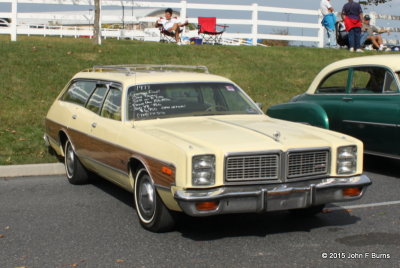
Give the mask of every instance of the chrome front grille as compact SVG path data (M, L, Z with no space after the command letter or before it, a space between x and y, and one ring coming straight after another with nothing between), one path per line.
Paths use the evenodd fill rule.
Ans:
M288 154L287 169L287 179L293 179L298 178L306 176L312 176L323 175L328 173L329 161L329 150L320 150L318 151L309 151L291 152Z
M229 182L248 181L269 180L278 180L279 174L279 154L264 154L260 155L240 156L230 156L226 158L225 176L225 180Z

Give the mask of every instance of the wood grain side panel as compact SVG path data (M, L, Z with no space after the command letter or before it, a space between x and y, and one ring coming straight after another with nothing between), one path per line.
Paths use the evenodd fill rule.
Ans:
M155 159L141 155L141 157L143 157L147 163L150 174L155 184L169 188L175 181L175 167L171 165ZM171 170L171 175L167 174L162 171L165 166Z
M82 132L71 129L68 129L68 134L70 137L73 145L78 156L79 156L91 159L118 170L128 175L128 161L131 154L129 150L123 148L115 145L109 142L98 139L92 136L90 136Z
M46 134L51 138L59 143L59 131L64 128L64 126L51 120L47 118L45 118L45 124Z
M142 162L148 170L155 184L169 188L175 181L175 167L170 164L164 162L153 158L141 153L119 146L107 141L102 140L75 130L68 129L68 134L71 139L77 154L84 157L92 159L122 172L128 174L129 161L131 158L135 158ZM171 174L167 174L161 170L166 167L171 170Z

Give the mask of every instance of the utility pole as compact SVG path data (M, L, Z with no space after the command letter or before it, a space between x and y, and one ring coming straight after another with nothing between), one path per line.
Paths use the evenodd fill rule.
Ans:
M95 0L95 10L94 27L93 42L98 45L101 45L101 5L100 0Z
M125 29L125 7L123 1L121 1L122 9L122 29Z

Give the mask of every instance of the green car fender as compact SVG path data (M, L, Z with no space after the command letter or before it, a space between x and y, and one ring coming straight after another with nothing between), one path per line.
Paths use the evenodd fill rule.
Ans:
M285 120L302 123L308 124L319 127L329 129L329 119L324 109L319 105L315 103L303 102L291 102L289 103L280 104L269 107L266 113L269 117Z

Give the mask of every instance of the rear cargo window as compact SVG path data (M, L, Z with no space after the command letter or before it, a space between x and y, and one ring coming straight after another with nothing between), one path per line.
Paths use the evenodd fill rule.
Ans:
M94 90L97 84L93 81L77 81L72 83L64 95L63 94L62 100L84 106Z

